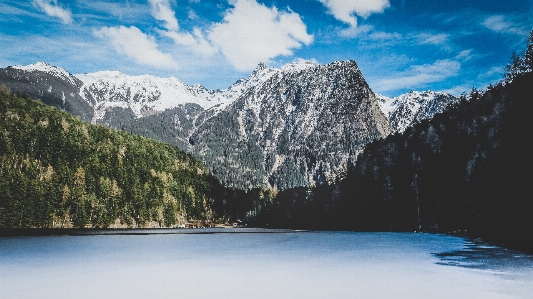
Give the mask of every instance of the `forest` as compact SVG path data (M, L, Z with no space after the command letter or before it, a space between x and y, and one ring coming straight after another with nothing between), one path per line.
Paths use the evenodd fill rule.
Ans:
M533 30L528 39L529 43L523 52L513 54L501 82L484 90L473 89L469 94L463 94L460 101L432 119L423 121L400 133L369 143L354 163L348 165L345 176L333 183L278 190L251 189L245 190L225 187L194 157L166 143L84 122L72 115L21 95L11 94L7 88L0 88L0 228L77 227L172 227L191 219L210 219L220 223L241 220L249 226L370 231L422 231L463 234L478 237L514 248L533 252L533 190L529 184L533 179L533 142L531 137L533 97Z
M84 122L72 115L21 95L12 95L4 87L0 93L0 227L7 228L47 228L90 227L98 228L115 227L172 227L191 219L208 219L222 222L231 220L229 215L244 218L249 211L257 210L261 205L260 200L269 200L273 195L266 191L258 190L244 191L225 188L206 169L200 161L172 146L158 141Z
M531 136L533 120L530 115L533 107L533 30L527 48L523 53L513 54L511 61L507 67L504 80L484 91L474 89L461 97L461 101L430 120L423 121L401 133L370 143L358 157L355 165L350 165L345 178L333 184L318 186L314 188L296 188L280 192L271 205L265 208L254 220L257 226L370 231L423 231L466 234L527 251L533 252L533 191L530 184L533 179L533 142Z

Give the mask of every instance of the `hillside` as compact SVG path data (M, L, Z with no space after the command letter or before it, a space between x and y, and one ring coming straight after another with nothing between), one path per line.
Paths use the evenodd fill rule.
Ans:
M533 251L533 223L531 219L533 191L530 186L533 168L531 134L533 123L528 115L533 107L532 72L517 76L513 81L492 86L485 92L472 91L469 100L463 98L461 104L429 121L409 129L402 135L392 136L385 140L372 143L359 158L359 162L344 184L347 192L354 192L360 196L351 200L353 210L370 205L374 208L366 212L359 225L363 224L378 229L429 229L441 231L462 231Z
M4 84L13 92L22 93L77 115L79 111L66 104L81 101L93 112L82 114L84 120L91 113L93 122L172 144L198 158L224 185L240 189L267 188L281 190L293 187L315 185L334 180L344 174L348 161L354 160L365 144L375 139L387 136L392 130L386 117L381 111L377 100L354 61L339 61L324 65L318 65L309 61L302 61L275 68L260 64L248 78L239 80L225 90L208 90L199 85L188 86L175 78L160 78L148 75L130 76L114 71L106 71L88 74L73 75L60 68L43 63L26 66L14 66L0 70L0 84Z
M256 225L280 227L359 230L366 231L415 231L454 232L479 237L522 250L533 251L533 190L529 184L533 179L533 167L531 133L533 121L528 115L533 108L533 72L515 76L511 82L503 82L483 92L473 90L469 97L464 97L453 107L398 134L370 143L358 157L357 163L348 168L346 178L339 182L314 188L296 188L280 192L273 202L256 217Z
M240 79L225 90L209 90L198 84L189 86L174 77L162 78L149 75L130 76L117 71L102 71L93 73L72 75L61 68L41 62L25 66L14 66L0 69L0 83L13 92L24 94L74 114L86 120L171 144L195 156L226 186L246 190L256 188L282 190L302 186L315 186L341 179L345 175L347 165L352 162L368 142L388 136L391 132L403 132L406 128L443 110L458 99L450 95L428 91L424 92L412 92L392 98L374 94L354 61L338 61L320 66L312 61L300 61L287 64L278 69L261 64L246 78Z
M213 219L216 215L213 209L216 200L221 207L223 198L217 194L224 190L215 178L211 176L203 165L191 156L167 144L81 121L72 115L28 98L12 95L2 91L0 97L0 227L121 227L172 226L182 223L187 219Z
M86 99L82 98L79 94L79 89L83 86L83 82L71 74L62 69L43 63L35 63L37 64L27 66L11 67L0 69L0 84L6 87L13 93L17 93L26 95L35 100L39 100L48 105L53 106L78 116L85 121L90 121L94 115L93 109Z

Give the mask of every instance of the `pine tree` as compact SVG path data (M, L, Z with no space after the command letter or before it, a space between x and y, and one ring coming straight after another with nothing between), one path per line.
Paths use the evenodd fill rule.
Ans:
M527 39L528 40L528 44L526 50L524 60L525 67L526 67L528 72L532 72L533 70L533 29L530 33L530 34Z
M511 61L506 65L505 70L505 74L504 74L506 81L511 81L526 70L526 65L523 57L515 52L513 52L511 57Z
M511 81L521 74L529 72L533 72L533 29L529 35L527 39L528 43L525 51L519 53L513 52L510 61L506 66L504 76L506 81L510 82Z

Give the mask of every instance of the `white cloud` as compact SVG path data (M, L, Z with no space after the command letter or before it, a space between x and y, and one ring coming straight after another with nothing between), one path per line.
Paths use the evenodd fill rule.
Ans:
M370 34L369 33L369 38L374 41L386 42L395 41L400 41L404 39L404 37L400 34L396 32L392 33L379 31L375 31ZM363 27L361 26L360 26L358 27Z
M350 25L350 27L357 27L357 19L355 15L365 18L369 16L374 13L382 13L385 9L390 7L389 0L319 0L324 6L328 8L328 13L334 16L338 20Z
M419 44L441 45L443 45L449 43L449 34L440 33L436 34L426 33L421 33L416 35L416 39L418 40Z
M62 7L58 5L57 0L33 0L33 4L48 15L48 16L57 17L61 19L63 23L67 24L71 24L73 20L72 19L72 15L70 11L70 10L62 8Z
M164 31L160 31L160 35L161 34L170 38L173 39L176 44L182 45L186 47L194 53L197 53L205 57L213 56L219 50L212 46L205 38L203 34L199 28L194 28L193 33L186 32Z
M188 11L188 19L194 20L199 18L199 17L194 10L190 9Z
M282 55L292 55L292 50L312 43L314 37L307 33L305 24L297 13L290 11L280 11L275 7L269 8L252 0L231 0L230 4L234 7L226 11L223 21L214 25L211 29L208 38L215 46L219 47L221 51L237 70L242 71L252 70L260 62L268 62L275 57Z
M151 5L151 11L154 18L161 21L164 21L165 23L164 27L168 30L172 31L176 31L179 29L178 22L176 18L173 10L171 9L169 0L148 0Z
M179 30L178 20L176 19L174 11L171 9L169 0L149 0L152 7L152 14L157 20L161 20L165 22L165 28L168 30L156 30L162 35L172 39L176 44L184 46L193 53L199 54L204 57L208 57L214 55L218 50L208 42L199 28L194 28L192 33ZM189 9L188 14L189 18L192 19L198 18L198 15L191 9Z
M475 53L473 49L467 49L462 51L456 56L455 57L456 60L464 62L467 61L480 57L480 55Z
M491 30L499 33L514 34L523 36L527 35L528 31L514 23L508 20L505 16L501 15L494 15L496 16L491 16L485 19L482 24L487 28Z
M352 26L347 28L340 31L340 35L344 37L352 38L358 36L365 35L369 35L370 32L374 30L374 27L370 25L364 25L360 26Z
M392 78L383 79L378 81L373 85L373 89L381 93L401 89L413 89L422 88L430 83L438 82L457 75L462 65L457 60L444 59L446 60L438 60L432 64L417 65L411 66L408 70L391 75Z
M121 27L102 27L101 29L93 31L95 36L101 38L108 39L119 54L123 54L132 59L137 63L163 69L177 69L178 65L174 60L171 55L160 52L157 48L158 46L154 38L143 33L137 28L133 26L129 27L119 26Z

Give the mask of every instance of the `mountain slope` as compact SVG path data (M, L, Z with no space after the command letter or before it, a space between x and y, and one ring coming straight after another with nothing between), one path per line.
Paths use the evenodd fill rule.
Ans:
M98 123L167 142L195 155L226 185L241 188L267 187L280 189L319 184L342 177L348 161L353 161L365 144L377 138L383 138L393 131L386 117L381 111L377 100L365 81L355 62L345 61L323 65L307 62L291 63L279 69L260 64L248 78L240 80L225 90L210 91L199 85L188 86L174 78L159 78L147 75L139 76L127 76L118 72L102 72L73 76L65 71L42 63L29 66L3 69L13 78L0 81L13 91L13 86L20 86L16 91L38 98L49 89L49 82L40 78L54 78L63 82L71 97L56 98L47 102L75 114ZM92 110L92 114L69 109L67 103L85 103L84 109ZM22 90L24 86L32 92ZM23 77L29 79L18 82Z
M354 211L368 205L374 208L365 212L367 224L379 228L389 227L393 222L396 227L434 229L447 232L461 230L512 246L533 251L533 223L531 219L533 193L531 187L533 163L531 156L533 145L530 139L533 122L528 115L532 108L533 88L533 73L529 72L515 77L512 82L500 83L481 93L473 90L468 101L465 97L452 109L405 131L403 135L395 136L371 144L366 148L345 184L347 194L366 194L355 201L350 195L345 202L351 202Z
M226 169L227 175L222 180L228 182L243 175L257 181L246 181L250 184L261 183L260 179L268 178L271 186L281 189L310 184L322 183L329 177L333 179L349 159L354 159L356 154L371 140L387 136L391 131L389 124L379 108L376 100L354 61L348 61L322 65L290 65L278 70L263 83L249 89L225 110L202 124L191 137L195 154L200 157L205 156L211 163L206 163L216 174ZM215 157L222 156L227 158L220 160Z
M353 60L320 65L308 62L291 64L279 69L259 65L249 78L238 82L234 86L243 85L242 94L223 108L217 106L204 110L198 105L182 105L159 114L131 120L119 127L133 133L159 138L190 152L203 161L212 172L227 185L242 188L262 187L267 186L280 189L317 184L342 176L347 160L354 159L356 155L369 141L387 136L392 131L386 118L380 110L376 99Z
M64 110L78 116L83 120L90 121L94 114L93 109L89 103L79 95L79 91L83 83L71 74L60 68L41 62L32 65L8 67L0 70L0 84L4 85L13 93L25 94L34 99L40 100L44 103Z
M0 227L123 227L172 226L190 219L211 219L215 216L214 205L223 206L225 192L215 178L211 176L202 164L189 155L167 144L81 121L72 115L36 101L0 92Z
M412 91L411 92L392 98L377 94L381 110L384 112L395 132L403 132L409 127L426 119L431 119L434 115L442 112L448 107L458 102L459 99L448 94L429 91L422 92Z

